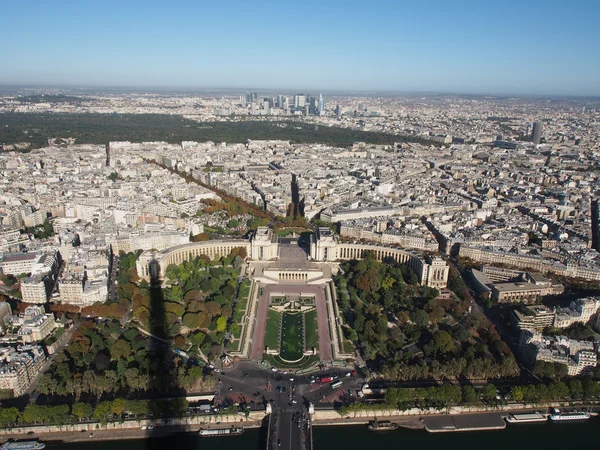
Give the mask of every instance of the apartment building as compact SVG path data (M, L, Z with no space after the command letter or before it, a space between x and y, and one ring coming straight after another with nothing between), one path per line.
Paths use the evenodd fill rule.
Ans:
M15 349L11 347L4 347L0 348L0 389L12 391L15 398L25 393L42 368L46 358L41 346L33 345L23 345Z

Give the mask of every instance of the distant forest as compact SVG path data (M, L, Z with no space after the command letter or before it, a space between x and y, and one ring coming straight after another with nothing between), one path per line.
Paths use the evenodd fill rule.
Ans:
M31 149L44 147L47 143L48 138L76 138L76 143L106 144L111 141L129 141L133 142L158 141L177 143L184 141L209 141L235 143L245 143L248 139L257 140L275 139L280 140L288 140L294 143L321 143L339 147L349 147L355 142L390 145L396 142L412 142L439 146L438 143L414 136L399 136L390 134L316 125L299 122L285 121L277 122L267 121L217 122L200 123L174 115L146 114L82 114L52 113L0 113L0 144L6 145L27 142L31 142Z

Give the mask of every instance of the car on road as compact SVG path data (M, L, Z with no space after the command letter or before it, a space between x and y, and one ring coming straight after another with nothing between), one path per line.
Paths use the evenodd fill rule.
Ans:
M293 376L292 378L291 376L289 379L290 382L293 382L294 380Z
M151 425L145 425L140 428L143 430L152 430L154 427Z
M347 372L345 375L346 377L350 377L351 376L351 372Z
M229 391L233 391L233 387L229 387L228 390Z

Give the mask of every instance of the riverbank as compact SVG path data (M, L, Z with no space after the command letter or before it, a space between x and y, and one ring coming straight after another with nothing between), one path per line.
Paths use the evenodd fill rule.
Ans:
M249 429L261 427L265 415L265 411L254 411L247 417L241 414L228 416L209 416L159 421L141 420L101 425L96 423L59 426L42 426L20 427L0 431L0 435L4 441L11 439L40 439L47 443L60 442L66 443L157 438L178 434L196 435L200 428L224 428L235 425ZM451 408L448 414L430 410L423 410L411 415L404 412L397 414L392 410L362 412L353 416L342 417L334 410L316 410L312 417L313 427L343 426L366 427L370 420L380 419L389 420L402 428L414 430L426 430L432 432L455 432L493 430L501 430L507 426L503 418L511 413L520 413L547 410L547 408L521 408L481 411L456 411ZM142 430L141 427L151 425L153 430Z

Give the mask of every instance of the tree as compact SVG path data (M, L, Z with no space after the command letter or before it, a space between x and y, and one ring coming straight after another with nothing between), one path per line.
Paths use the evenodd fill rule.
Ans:
M107 423L108 419L112 412L112 401L104 401L99 403L95 408L93 413L93 417L102 423Z
M174 346L180 349L185 349L186 345L186 340L184 336L180 335L178 335L174 340Z
M524 391L523 386L513 386L511 389L511 396L515 402L523 402L524 400Z
M478 402L478 399L477 394L473 386L471 386L467 385L462 388L462 392L463 402L468 405L470 405L474 404Z
M131 354L132 349L130 344L124 339L119 339L113 345L110 351L112 360L117 360L120 358L128 358Z
M216 323L217 327L216 329L218 333L219 332L225 331L227 324L227 320L226 318L221 316L221 317L218 318Z
M178 317L182 317L184 315L185 311L184 307L179 303L173 302L166 302L165 305L165 312L174 314Z
M382 281L381 286L384 290L387 290L391 288L394 284L396 280L392 277L390 276L388 276Z
M192 344L197 346L201 346L205 340L206 336L206 334L202 332L196 332L192 337Z
M576 379L572 379L568 381L568 386L570 394L573 399L577 400L581 398L583 394L583 386L581 381Z
M118 179L118 175L117 172L112 172L107 176L107 180L108 179L114 182L115 181Z
M58 382L49 372L45 372L40 379L36 390L45 395L54 395L57 391L58 386Z
M447 332L443 330L435 332L434 340L437 349L442 353L447 353L454 350L455 347L453 337Z
M411 320L417 325L421 327L426 327L429 323L429 315L423 310L417 310L412 313L411 314Z
M191 329L196 329L200 327L199 314L201 313L186 313L183 317L183 325Z
M8 428L15 424L19 417L19 410L13 406L9 408L0 408L0 426Z
M487 401L491 401L495 399L497 394L497 390L495 385L491 383L487 383L483 388L481 392L482 397Z
M79 402L72 405L72 414L79 420L91 417L93 413L94 409L92 406L86 403Z

